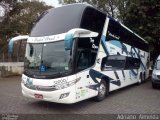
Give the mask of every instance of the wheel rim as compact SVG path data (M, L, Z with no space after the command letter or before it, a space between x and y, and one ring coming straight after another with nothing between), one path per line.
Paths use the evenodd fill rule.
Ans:
M105 96L106 90L106 88L104 84L101 84L99 88L99 96L101 97Z

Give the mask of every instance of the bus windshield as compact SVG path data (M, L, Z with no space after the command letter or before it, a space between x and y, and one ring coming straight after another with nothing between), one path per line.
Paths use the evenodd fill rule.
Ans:
M70 73L72 69L71 64L72 64L71 55L71 51L69 50L65 50L64 45L64 41L57 41L59 42L35 44L29 43L27 44L25 60L25 70L26 74L38 76L43 74L44 78L49 78L47 77L56 75L60 76L65 75ZM42 68L43 66L43 70Z

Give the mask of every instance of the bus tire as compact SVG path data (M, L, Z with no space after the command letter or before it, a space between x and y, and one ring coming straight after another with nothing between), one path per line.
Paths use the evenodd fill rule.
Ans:
M109 90L107 85L105 81L105 80L102 79L98 89L98 94L95 98L96 102L97 100L98 102L103 100L106 96L107 95L108 95Z

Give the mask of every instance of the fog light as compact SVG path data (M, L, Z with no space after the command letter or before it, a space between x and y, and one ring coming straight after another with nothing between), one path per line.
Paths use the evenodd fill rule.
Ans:
M61 99L65 98L69 96L70 92L66 92L68 93L61 94L59 99Z

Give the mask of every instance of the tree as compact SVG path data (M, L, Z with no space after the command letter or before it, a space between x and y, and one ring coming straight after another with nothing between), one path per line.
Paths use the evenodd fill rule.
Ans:
M6 39L12 37L12 35L17 33L24 34L28 34L30 31L34 21L35 21L40 14L51 7L44 4L40 2L36 1L31 2L29 1L25 1L23 2L19 2L15 3L15 6L10 10L5 19L0 25L0 38Z
M130 28L141 36L150 43L151 49L153 51L157 51L153 53L158 53L154 56L156 57L159 53L160 55L160 26L159 28L160 22L160 1L158 0L144 0L138 1L140 0L135 0L129 3L125 20L123 22Z
M48 6L41 2L35 1L30 2L30 1L25 0L22 2L14 2L16 3L9 2L12 0L8 0L8 2L6 1L4 2L3 0L3 4L5 4L9 5L9 10L5 17L5 19L1 22L0 23L0 58L2 55L2 51L5 55L6 58L7 56L7 40L11 38L12 37L17 36L19 34L29 34L30 31L33 25L33 23L41 13L50 8L52 7Z
M92 5L98 9L101 10L106 13L110 16L117 19L119 18L122 22L123 21L123 17L126 15L124 13L127 7L126 6L126 5L128 1L129 0L98 0L100 1L96 0L59 0L59 3L64 4L79 3L84 3L84 2L88 3ZM120 16L123 12L124 16L122 17Z

